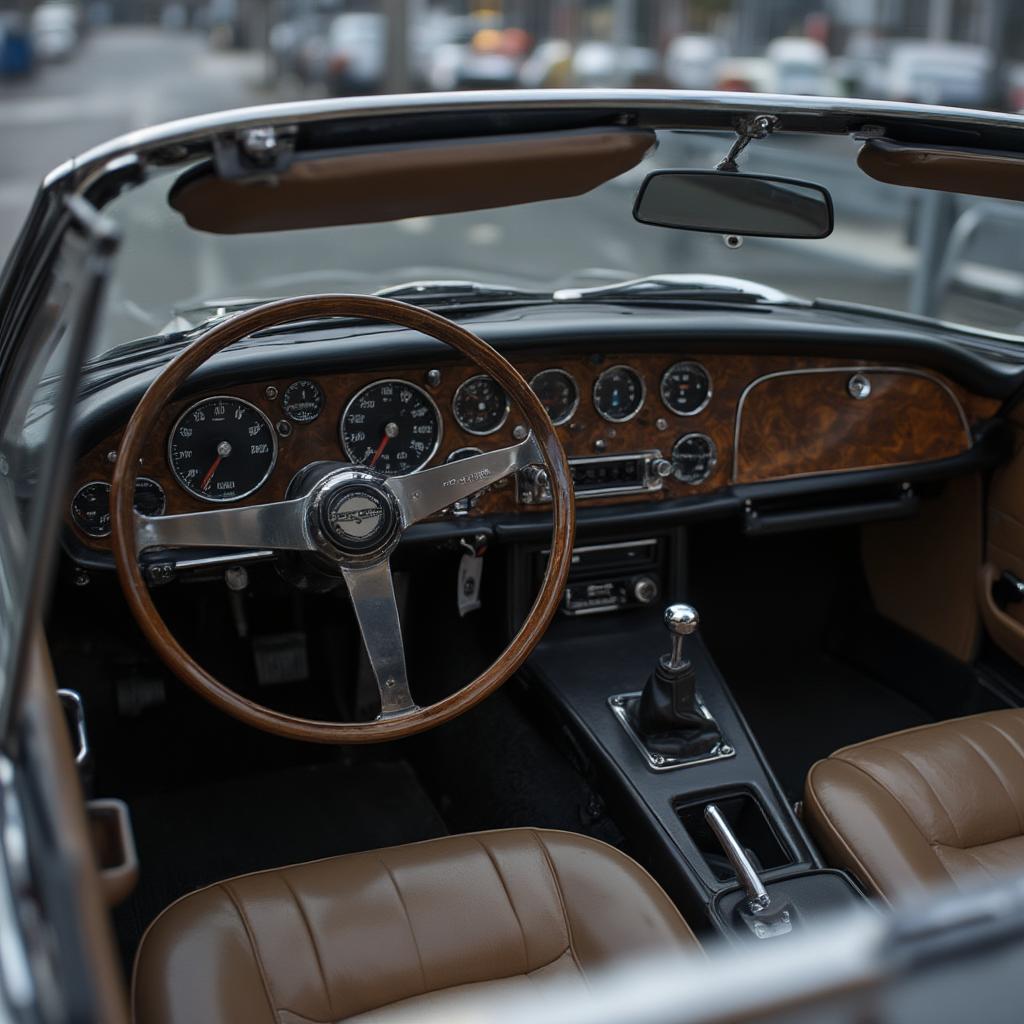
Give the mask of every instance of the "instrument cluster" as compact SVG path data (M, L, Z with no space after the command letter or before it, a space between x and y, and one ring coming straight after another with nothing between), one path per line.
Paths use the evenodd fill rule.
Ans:
M387 477L412 473L436 461L452 461L486 449L511 444L525 436L525 428L503 388L488 375L451 369L443 371L400 370L391 378L367 374L294 379L272 384L241 384L227 392L175 405L153 429L164 449L151 451L140 468L135 505L140 513L155 515L232 502L281 500L297 467L317 459L343 459L373 468ZM707 433L672 428L671 421L699 414L712 398L712 378L703 363L644 357L632 365L595 356L558 365L522 366L524 375L562 437L570 458L596 458L605 451L645 452L656 459L656 477L694 486L707 480L719 462L716 444ZM110 531L110 466L116 457L116 436L95 452L92 463L101 473L81 474L69 508L70 521L89 539L108 538ZM661 437L648 436L656 422Z

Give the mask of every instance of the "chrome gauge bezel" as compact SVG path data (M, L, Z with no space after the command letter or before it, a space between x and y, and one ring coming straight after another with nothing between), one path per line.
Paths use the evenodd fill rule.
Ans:
M618 424L628 422L637 416L645 406L646 400L646 383L643 376L638 370L627 364L617 364L602 371L594 381L591 393L593 407L599 416L607 422ZM606 376L618 370L625 370L634 375L640 383L640 400L635 410L625 417L611 417L601 410L597 398L597 390L600 383Z
M568 412L558 419L551 419L552 425L559 426L569 423L579 408L581 397L581 390L574 376L568 371L561 367L548 367L533 375L529 382L530 389L534 391L534 384L538 378L546 374L560 374L571 383L575 396L574 400Z
M276 466L278 455L278 445L277 434L268 416L255 404L237 396L221 394L202 398L191 404L177 419L172 427L167 441L166 450L167 461L173 478L186 493L202 501L212 504L231 504L252 495L266 483ZM172 444L177 430L186 417L198 407L218 400L236 403L249 407L264 421L270 437L272 450L270 463L265 473L256 485L243 493L226 497L215 497L198 493L183 482L176 469L172 456Z
M285 387L281 394L281 408L289 420L300 425L306 425L315 422L323 412L326 404L326 396L323 389L318 382L310 378L297 378ZM312 417L302 417L294 415L289 407L288 400L288 393L301 386L311 386L319 394L319 399L316 412Z
M105 531L98 532L88 529L80 522L75 513L75 505L83 491L91 487L99 486L106 491L108 498L108 515L109 513L109 501L112 490L111 484L104 480L90 480L83 484L75 491L69 504L70 518L75 527L84 535L92 539L104 539L111 535L112 529L108 527ZM160 483L151 477L145 476L137 476L135 482L136 492L139 484L144 481L157 489L161 496L162 502L162 509L157 515L162 515L166 513L166 492Z
M507 393L500 383L488 374L476 374L467 378L459 384L454 393L451 403L452 416L456 423L464 432L474 436L488 436L500 430L506 423L510 414L511 403ZM471 383L480 380L489 380L504 393L505 397L504 411L500 420L493 428L486 430L476 430L466 425L460 416L458 410L459 397L463 390Z
M437 404L423 388L407 380L399 378L381 378L370 382L355 392L346 404L338 421L337 431L342 450L350 462L356 466L364 465L356 460L350 451L344 437L344 423L352 405L366 390L387 383L400 384L408 387L419 393L433 409L437 422L438 428L434 446L421 464L408 473L391 475L400 476L409 475L425 468L431 461L440 449L444 434L444 421Z
M682 435L674 442L670 454L670 460L673 466L673 478L679 482L691 486L697 486L707 481L718 467L718 455L717 446L712 438L707 434L696 430ZM710 457L706 473L700 479L694 480L685 479L679 475L676 465L676 453L679 446L684 442L695 438L700 438L706 441L710 447Z
M659 395L665 408L674 415L681 417L690 417L698 414L706 408L711 400L713 393L713 380L711 374L703 364L692 360L685 360L673 364L664 371L659 382ZM681 412L673 408L665 398L665 381L671 373L684 368L694 368L702 372L707 381L708 389L704 401L697 407L691 411Z
M98 486L104 488L108 495L108 514L109 512L109 497L111 490L110 482L103 480L90 480L79 487L72 497L69 507L72 522L82 534L92 539L102 539L110 536L112 528L108 527L104 532L95 532L84 527L75 514L75 505L80 495L89 488Z

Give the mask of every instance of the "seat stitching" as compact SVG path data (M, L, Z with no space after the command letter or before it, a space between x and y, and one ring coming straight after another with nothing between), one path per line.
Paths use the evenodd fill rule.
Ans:
M571 955L574 963L585 983L589 985L586 974L576 952L572 928L565 902L560 880L549 851L535 830L529 829L530 834L541 850L552 879L558 899L560 908L562 914L568 940L567 950Z
M397 895L405 917L412 942L416 951L421 978L421 994L426 993L428 989L421 951L416 937L411 918L404 897L391 869L381 857L377 857L378 861L388 875Z
M483 849L499 880L507 900L518 925L523 949L524 963L524 972L530 972L530 961L526 934L503 875L498 866L492 852L477 836L473 836L474 841Z
M287 871L281 871L280 876L282 881L289 892L309 936L314 952L317 965L321 978L326 998L328 1013L331 1018L335 1016L331 991L329 987L320 949L304 908L287 877Z
M961 848L964 848L964 840L958 826L933 785L912 760L900 750L888 747L880 747L893 753L901 760L905 762L922 780L947 818ZM904 809L905 813L910 813L903 804L895 795L891 794ZM889 789L879 782L886 791L892 793ZM910 820L915 820L912 815ZM864 768L865 774L869 774Z
M1024 823L1019 806L1002 773L996 766L993 761L968 735L964 734L962 740L983 760L1004 790L1009 801L1015 812L1018 822L1018 834L1024 834Z
M229 883L225 882L220 886L227 895L240 919L247 936L261 979L268 1005L272 1016L275 1020L279 1020L279 1010L273 997L268 975L260 953L250 921L239 899Z

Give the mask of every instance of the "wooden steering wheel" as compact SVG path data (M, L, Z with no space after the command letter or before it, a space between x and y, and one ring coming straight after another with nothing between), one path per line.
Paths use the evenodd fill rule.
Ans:
M435 727L458 716L497 689L520 668L550 623L562 596L571 561L574 527L574 495L566 455L546 412L522 375L502 356L472 332L435 313L394 300L361 295L318 295L270 302L214 325L165 367L146 392L127 423L111 483L112 542L119 578L131 610L159 656L178 677L217 707L252 726L289 738L326 743L385 742ZM212 355L256 331L306 318L357 317L382 321L422 332L457 349L502 386L524 415L532 433L518 444L404 476L386 477L366 467L311 458L297 494L284 501L149 518L133 509L137 465L153 422L189 376ZM254 549L301 552L322 570L342 577L347 585L380 695L381 711L375 721L342 723L306 719L281 713L239 696L199 665L175 639L154 605L138 564L140 551L176 546ZM497 660L471 683L437 703L423 708L414 703L408 683L400 623L388 559L409 526L525 467L542 463L548 468L553 502L553 537L542 586L522 626Z

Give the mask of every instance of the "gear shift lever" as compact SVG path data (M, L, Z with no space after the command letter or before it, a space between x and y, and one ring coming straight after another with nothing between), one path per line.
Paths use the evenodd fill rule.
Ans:
M721 735L715 723L706 717L699 705L696 694L696 672L685 651L685 639L696 632L700 618L693 607L683 604L670 605L664 614L664 623L671 637L671 651L660 658L632 712L633 724L649 751L676 759L693 759L710 754L721 742Z

